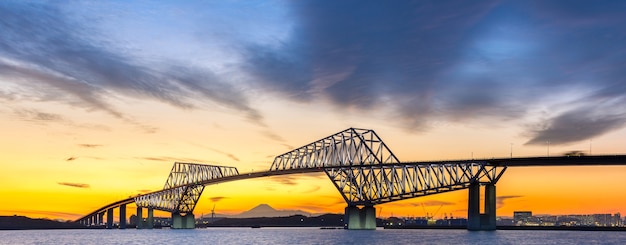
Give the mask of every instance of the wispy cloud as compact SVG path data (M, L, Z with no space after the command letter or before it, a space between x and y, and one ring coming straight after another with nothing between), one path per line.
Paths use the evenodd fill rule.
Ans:
M197 159L189 158L169 157L165 156L162 156L158 157L136 157L136 159L152 161L165 162L173 162L171 163L178 162L183 162L200 163L204 163L205 161Z
M321 187L319 186L312 186L311 188L302 192L302 194L306 194L313 193L321 189Z
M75 157L71 156L73 157L69 157L64 160L66 161L73 161L77 159L79 157Z
M279 183L285 185L298 185L298 177L288 175L284 175L282 176L275 176L270 178L271 180Z
M422 206L443 206L454 205L457 203L447 201L435 200L429 200L425 201L416 203L413 203L410 205L419 207Z
M224 199L229 198L227 197L221 196L217 196L215 197L209 197L208 199L212 202L218 202Z
M3 34L0 38L0 73L3 77L20 78L25 86L35 84L49 88L41 91L40 100L52 100L65 102L74 106L81 106L91 110L98 110L106 112L115 117L130 122L134 122L131 116L125 114L106 101L112 98L112 93L151 98L183 108L196 108L192 98L210 101L242 113L251 122L262 124L263 117L257 110L251 107L249 101L240 88L216 75L212 70L185 63L170 61L166 64L150 64L126 51L101 45L108 41L106 33L99 33L100 28L93 28L90 14L65 13L69 7L61 3L33 3L5 2L0 5L0 13L3 17L0 24Z
M90 186L89 184L79 183L60 182L57 183L57 184L65 186L80 188L90 188Z
M536 127L531 129L532 137L526 144L533 145L543 145L548 142L551 144L565 144L572 143L592 138L623 127L626 125L626 97L617 103L612 103L608 106L595 105L572 109L550 119Z
M43 112L38 110L32 109L15 109L14 114L18 116L21 120L27 121L42 122L59 122L64 121L64 119L62 115L51 113Z
M501 208L505 205L505 201L509 199L515 199L524 197L525 196L515 195L510 195L506 196L500 196L496 197L496 208Z
M96 144L78 144L78 146L85 148L98 148L103 146L104 145Z
M215 152L226 156L235 161L239 162L240 160L240 159L231 153L226 152L213 148L207 148L210 150Z

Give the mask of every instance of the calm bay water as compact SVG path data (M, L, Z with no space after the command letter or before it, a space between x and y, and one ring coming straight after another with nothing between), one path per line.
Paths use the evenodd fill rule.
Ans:
M626 244L626 232L570 231L506 231L472 232L464 230L381 230L369 231L329 230L322 230L318 228L263 228L259 229L243 228L213 228L209 229L181 230L158 229L152 230L37 230L15 231L0 231L0 244L383 244L543 244Z

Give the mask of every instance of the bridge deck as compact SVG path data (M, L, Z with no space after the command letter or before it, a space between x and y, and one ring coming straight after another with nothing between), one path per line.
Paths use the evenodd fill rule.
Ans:
M477 163L492 166L521 167L558 166L615 166L619 165L626 166L626 155L595 155L593 156L573 156L541 157L510 158L488 159L458 160L411 162L392 163L382 164L386 167L395 167L420 165L439 164ZM267 171L243 173L226 177L208 180L194 184L207 185L240 180L274 176L309 173L322 172L327 168L342 168L340 167L320 167L314 168L295 169L275 171ZM129 198L112 203L101 208L77 220L80 220L112 208L125 204L134 203L133 196ZM168 189L164 189L148 193L141 195L147 195L164 191ZM376 167L371 164L362 167Z

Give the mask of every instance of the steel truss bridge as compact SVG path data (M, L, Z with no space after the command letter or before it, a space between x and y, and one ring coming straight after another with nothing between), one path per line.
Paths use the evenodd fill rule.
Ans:
M126 228L126 204L135 203L137 207L137 228L151 228L153 224L153 209L172 213L172 228L195 228L193 211L203 191L205 186L224 182L271 176L320 172L324 172L332 182L347 203L344 221L347 229L376 229L375 205L401 200L469 188L468 209L468 230L495 230L496 213L496 196L495 185L508 167L541 166L573 166L626 165L626 155L610 156L588 156L513 158L423 162L401 162L373 130L350 128L275 157L268 171L241 173L234 167L175 162L162 190L136 196L107 205L80 218L75 221L88 226L104 224L111 229L113 220L113 209L118 208L120 217L119 228ZM481 213L480 201L481 185L484 190L484 206ZM148 209L146 221L142 218L143 209ZM107 217L105 222L104 217L105 212Z

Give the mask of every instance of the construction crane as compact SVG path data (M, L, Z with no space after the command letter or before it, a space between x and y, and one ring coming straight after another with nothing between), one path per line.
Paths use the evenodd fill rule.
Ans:
M425 206L422 202L421 205L424 211L426 219L428 220L432 220L437 215L441 208L442 208L443 204L440 205L438 209L437 209L435 213L432 213L430 216L429 214L426 210Z

